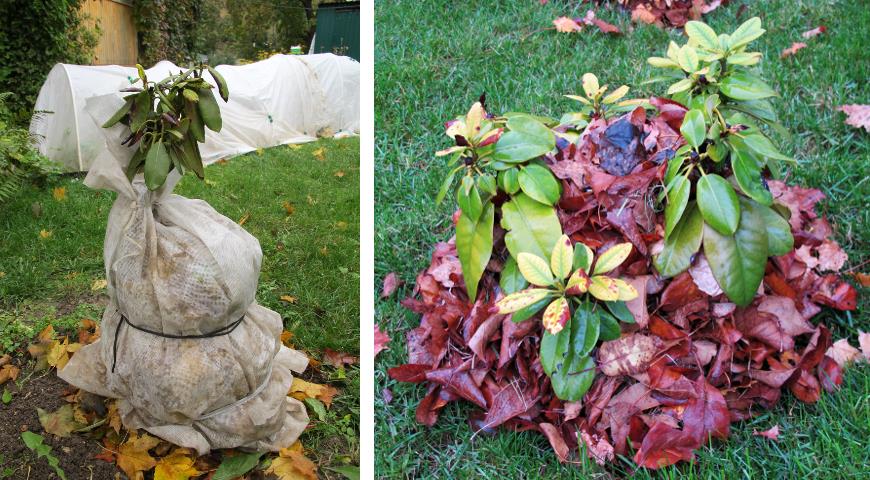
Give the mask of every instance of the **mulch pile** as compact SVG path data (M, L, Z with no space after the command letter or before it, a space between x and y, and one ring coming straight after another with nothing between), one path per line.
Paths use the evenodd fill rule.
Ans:
M825 307L854 311L858 292L836 274L847 258L832 237L832 229L825 218L816 214L814 206L825 197L819 190L790 186L780 181L767 182L777 204L788 209L796 250L768 260L764 280L752 304L737 308L722 292L701 252L689 270L671 279L660 279L652 265L652 256L662 249L663 213L653 209L667 162L684 142L678 131L686 108L672 101L652 98L660 113L649 118L642 108L613 120L594 119L577 144L563 144L544 160L562 182L563 193L557 209L564 233L598 251L628 240L635 249L617 273L635 287L641 295L627 305L637 323L621 323L622 338L602 344L610 351L627 351L641 359L641 368L625 367L615 358L616 365L602 365L601 347L596 353L597 377L582 402L564 402L556 398L538 357L542 331L539 317L515 324L508 315L491 314L492 303L501 298L497 278L508 253L496 218L494 255L480 284L477 303L469 303L454 242L436 244L430 266L418 275L412 296L401 304L422 316L420 326L407 333L409 363L390 369L389 374L398 381L425 383L429 390L416 409L416 419L424 425L433 426L446 403L463 400L477 405L469 420L476 429L532 430L544 433L561 461L570 460L582 442L589 456L601 464L633 451L636 464L653 468L693 459L693 451L703 445L709 436L726 439L731 422L747 419L776 404L785 388L804 402L816 402L822 389L833 391L841 382L842 366L825 354L832 342L830 331L823 325L815 326L809 321ZM495 198L497 207L507 198Z

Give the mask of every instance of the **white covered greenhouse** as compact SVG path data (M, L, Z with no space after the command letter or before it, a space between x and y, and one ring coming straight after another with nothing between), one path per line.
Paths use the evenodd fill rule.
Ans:
M309 55L276 55L266 60L246 65L222 65L215 67L226 80L230 93L229 102L219 101L223 122L223 129L218 133L206 130L206 143L200 146L203 160L206 164L264 147L312 141L321 136L354 134L359 132L360 66L354 59L330 54ZM85 110L86 100L91 97L113 93L124 95L120 90L129 87L137 78L136 69L131 67L57 64L53 67L40 91L35 107L36 113L29 129L38 140L41 153L63 165L67 171L87 171L97 156L105 147L105 139L100 126ZM158 80L183 69L167 61L162 61L145 71L150 80Z

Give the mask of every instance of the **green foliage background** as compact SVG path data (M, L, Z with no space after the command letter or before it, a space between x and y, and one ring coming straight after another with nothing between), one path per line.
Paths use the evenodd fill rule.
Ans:
M16 95L8 100L8 106L15 116L17 122L23 124L29 122L31 111L39 90L52 66L58 62L83 64L90 63L98 38L97 32L86 27L79 11L82 0L3 0L0 4L0 85L0 91L13 91Z

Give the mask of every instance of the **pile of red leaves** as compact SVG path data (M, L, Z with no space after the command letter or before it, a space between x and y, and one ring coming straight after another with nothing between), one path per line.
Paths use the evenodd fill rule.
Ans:
M617 0L618 4L631 12L632 21L657 25L661 27L668 26L682 28L688 21L700 19L701 15L711 12L723 4L727 4L729 0Z
M650 259L662 246L663 214L653 208L666 164L683 141L678 131L686 108L669 100L652 98L660 113L650 119L642 108L612 121L594 120L576 144L567 145L545 159L564 187L557 211L565 234L597 250L628 240L636 248L617 274L636 287L641 296L627 304L637 324L622 323L622 338L601 344L595 353L598 375L582 402L564 402L556 398L539 361L539 346L542 330L538 317L516 324L509 316L490 313L491 304L501 297L497 277L507 253L497 218L495 224L493 257L482 280L477 303L469 304L453 240L436 245L431 265L418 275L412 297L404 300L402 305L422 315L421 325L407 333L409 363L389 370L392 379L425 383L429 390L417 408L416 419L431 427L446 403L462 399L478 406L470 420L475 429L507 428L545 433L560 460L567 461L583 442L589 455L601 464L634 449L637 464L654 468L693 458L693 452L710 437L727 438L731 422L747 419L776 403L785 387L804 402L816 402L822 388L831 391L841 382L841 365L825 354L832 342L828 328L808 322L825 306L849 311L856 308L856 290L836 274L847 258L831 236L832 228L813 208L824 196L820 191L769 181L776 202L790 210L795 251L769 260L763 283L751 305L739 309L724 296L701 253L689 270L668 281L658 277Z

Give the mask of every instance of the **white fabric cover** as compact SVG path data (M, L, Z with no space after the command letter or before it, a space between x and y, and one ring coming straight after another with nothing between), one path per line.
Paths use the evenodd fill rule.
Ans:
M119 412L127 428L142 428L173 443L205 453L212 448L245 448L263 451L289 447L309 423L304 404L287 396L295 372L303 371L308 357L281 345L282 320L279 314L254 303L262 255L258 241L240 226L220 214L204 201L189 199L170 193L180 177L174 170L161 190L149 192L140 174L131 184L124 175L133 150L120 145L126 127L120 125L104 131L108 141L84 180L87 186L119 193L109 215L104 246L104 256L110 301L101 321L101 339L79 351L59 374L63 380L87 391L119 400ZM86 109L97 119L119 108L123 102L116 94L90 98ZM243 319L229 334L197 339L169 338L139 330L132 325L163 334L188 336L214 332ZM123 314L130 323L121 323Z
M309 55L277 55L262 61L246 65L222 65L215 67L226 79L230 93L229 103L218 99L223 121L222 132L216 133L206 129L206 142L199 147L205 164L261 148L290 143L301 143L315 140L319 136L331 134L341 135L359 133L359 104L360 66L354 59L328 54ZM31 122L30 131L39 139L38 146L41 153L63 165L69 171L87 171L106 146L100 126L105 119L96 121L84 111L87 99L105 94L128 95L119 91L130 86L138 77L135 68L116 66L89 66L58 64L53 67L40 91L35 107L38 113ZM183 69L167 61L162 61L145 71L150 80L160 80ZM207 73L205 79L213 81Z

